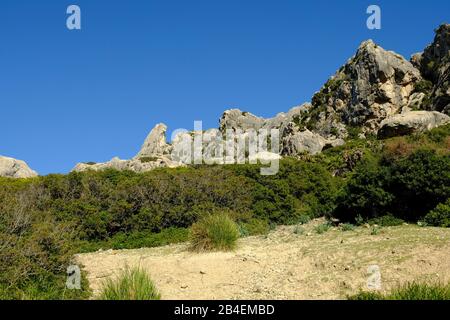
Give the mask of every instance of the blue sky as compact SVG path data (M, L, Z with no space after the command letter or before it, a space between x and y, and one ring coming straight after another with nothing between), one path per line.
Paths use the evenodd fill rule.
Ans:
M267 118L308 100L335 71L353 55L360 42L371 37L384 48L396 51L408 58L432 41L434 29L443 22L449 22L450 1L370 1L200 0L183 1L105 0L1 0L0 6L0 154L22 159L41 174L68 172L77 162L106 161L115 156L130 158L137 152L149 131L156 123L165 122L171 131L177 128L192 129L194 120L202 120L205 127L217 127L219 118L224 109L239 108ZM78 4L82 11L82 31L69 31L66 27L66 8L71 4ZM382 29L373 31L366 29L366 8L372 3L382 8Z

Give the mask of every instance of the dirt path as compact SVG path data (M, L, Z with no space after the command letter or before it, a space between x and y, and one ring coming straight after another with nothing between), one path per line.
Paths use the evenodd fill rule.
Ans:
M377 235L371 235L371 229L361 227L353 231L344 232L336 228L320 235L314 232L314 226L320 221L314 221L304 227L304 234L294 234L295 227L281 227L266 236L252 237L241 239L237 251L229 253L206 253L200 254L189 252L185 244L156 248L131 250L107 251L77 255L77 261L84 266L92 289L97 294L104 280L116 274L124 267L139 266L147 270L161 292L163 299L343 299L348 295L366 288L368 265L378 265L381 269L383 290L387 290L394 286L409 281L450 281L450 229L425 228L409 225L385 228Z

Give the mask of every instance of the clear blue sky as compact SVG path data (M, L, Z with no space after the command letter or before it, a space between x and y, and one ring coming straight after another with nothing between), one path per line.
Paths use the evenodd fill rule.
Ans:
M450 19L450 1L365 1L201 0L154 1L134 0L0 0L0 154L26 160L30 166L41 174L67 172L79 161L106 161L115 156L130 158L137 152L149 131L156 123L165 122L171 130L178 128L192 129L194 120L203 120L205 127L216 127L222 111L235 107L267 117L309 100L315 91L352 55L362 40L371 38L385 48L396 51L408 58L432 41L434 28ZM382 10L382 30L372 32L366 28L366 8L371 4L379 4ZM66 8L71 4L78 4L82 11L82 31L69 31L66 27Z

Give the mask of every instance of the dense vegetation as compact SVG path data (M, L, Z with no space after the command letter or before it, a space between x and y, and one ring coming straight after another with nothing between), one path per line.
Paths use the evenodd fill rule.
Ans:
M52 175L25 180L0 179L0 298L83 298L89 293L85 291L65 291L65 271L75 253L110 248L132 248L144 246L155 246L188 240L188 227L205 217L217 212L225 214L237 223L241 234L246 235L265 232L274 224L293 224L315 217L324 216L350 223L362 223L377 219L391 224L403 220L445 227L449 227L450 169L450 125L421 135L379 141L374 139L348 141L347 145L327 150L318 156L305 155L297 159L283 159L280 164L280 172L274 176L261 176L258 166L249 165L231 166L203 166L173 169L160 169L143 174L115 171L72 173L65 175Z

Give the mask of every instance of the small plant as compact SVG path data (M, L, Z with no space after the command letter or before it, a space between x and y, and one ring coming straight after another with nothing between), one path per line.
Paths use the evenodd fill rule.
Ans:
M431 211L425 216L424 221L427 225L429 225L439 227L450 227L450 199L449 199L445 202L447 203L442 203L438 205L435 209Z
M294 229L294 234L299 235L303 235L305 233L305 229L300 225L297 225Z
M103 300L160 300L160 295L147 273L139 268L129 269L127 268L120 274L116 280L109 279L104 283L100 299Z
M322 234L326 232L331 228L331 223L329 222L325 222L327 223L324 223L320 225L318 225L315 229L316 233L318 234Z
M356 227L352 224L346 223L341 225L341 230L345 232L348 231L354 231Z
M142 162L140 163L147 163L156 161L159 159L156 157L142 157L138 159Z
M311 220L310 216L306 215L301 215L298 220L298 223L301 225L307 224L307 223L311 221Z
M355 219L355 223L360 226L364 224L365 223L365 219L360 215L357 215Z
M369 220L369 224L372 225L377 225L385 227L393 226L397 226L401 225L406 222L405 221L399 218L397 218L392 215L387 215Z
M225 250L231 250L236 247L236 243L240 235L239 229L236 223L231 218L224 214L215 214L213 215L208 215L198 222L192 225L191 230L191 246L192 250L197 251Z
M380 228L378 225L374 225L373 227L372 225L371 232L370 234L373 235L377 235L379 234L381 229Z
M266 234L270 231L270 227L269 223L265 220L255 219L250 219L248 222L239 224L239 230L241 234L241 238L242 237L257 235L262 235Z

